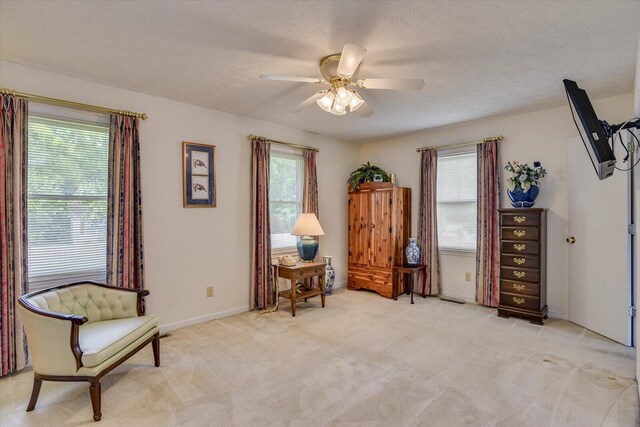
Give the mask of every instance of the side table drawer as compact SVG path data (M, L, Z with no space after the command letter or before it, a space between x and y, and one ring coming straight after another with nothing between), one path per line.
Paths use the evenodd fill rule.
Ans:
M318 267L313 270L301 271L296 271L295 275L293 276L297 279L303 278L307 278L319 275L324 274L325 270L321 267Z

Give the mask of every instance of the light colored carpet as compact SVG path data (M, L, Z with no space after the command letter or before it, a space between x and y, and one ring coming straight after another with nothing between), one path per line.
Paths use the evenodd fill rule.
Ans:
M461 305L418 297L413 307L404 295L396 302L369 293L341 290L327 299L327 308L321 309L317 300L300 305L295 319L291 317L287 301L278 312L268 315L247 313L182 329L161 340L162 366L154 369L150 346L103 379L102 426L223 425L254 426L363 426L639 426L638 390L634 377L634 351L566 321L549 320L543 328L522 320L497 318L495 310L469 304ZM24 413L31 389L32 372L28 370L0 381L0 426L17 425L93 425L87 384L44 383L35 412Z

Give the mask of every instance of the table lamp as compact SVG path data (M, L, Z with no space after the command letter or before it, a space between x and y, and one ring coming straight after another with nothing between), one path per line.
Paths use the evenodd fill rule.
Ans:
M306 262L312 262L318 250L318 241L312 237L324 235L323 230L315 214L313 213L302 213L298 218L291 233L292 235L301 237L297 244L297 248L301 261Z

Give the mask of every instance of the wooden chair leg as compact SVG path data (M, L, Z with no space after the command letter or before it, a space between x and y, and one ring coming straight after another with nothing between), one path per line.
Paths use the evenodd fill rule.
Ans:
M39 395L42 383L42 380L34 376L34 380L32 392L30 400L26 411L28 412L33 410L35 408Z
M93 411L93 417L94 421L101 421L101 385L99 380L90 379L90 386L89 388L92 405Z
M160 365L160 347L159 334L156 334L152 342L153 353L154 357L155 367L159 367Z

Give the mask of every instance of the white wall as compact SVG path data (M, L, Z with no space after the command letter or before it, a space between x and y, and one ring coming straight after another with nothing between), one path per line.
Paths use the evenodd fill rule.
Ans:
M640 335L640 251L640 245L636 238L636 256L635 265L636 271L634 296L636 297L634 303L636 307L635 328L635 337L636 359L637 368L636 375L636 379L640 379L640 357L637 351L639 347ZM637 61L636 64L636 75L634 89L634 112L636 117L640 117L640 37L639 37ZM640 223L640 171L634 175L635 203L635 220L636 224ZM636 135L640 136L640 131L636 131ZM640 396L640 387L639 394Z
M568 106L523 114L480 120L416 133L402 137L361 145L361 162L370 161L390 172L398 173L399 185L411 187L414 195L412 210L412 234L417 233L417 198L419 186L419 153L415 152L416 147L441 145L477 140L490 136L505 135L500 147L501 164L514 159L523 162L541 161L549 173L542 181L541 191L535 206L548 208L548 304L551 315L565 318L568 312L567 293L568 255L565 241L568 223L567 140L577 134ZM475 258L442 254L443 293L454 294L470 299L475 299ZM632 94L602 99L593 103L600 118L615 123L628 119L633 103ZM506 174L501 179L501 207L510 207L506 191ZM473 282L464 282L464 272L472 272ZM558 91L564 90L559 82Z
M346 177L358 165L359 147L330 138L245 117L202 108L178 102L112 87L1 61L0 66L0 86L20 91L96 105L148 113L149 119L142 122L140 131L141 143L146 282L151 294L148 300L148 312L158 314L163 331L249 309L251 208L250 199L251 152L247 136L251 133L274 139L319 147L318 162L320 220L326 235L320 239L320 255L332 255L338 285L346 282L347 238L347 217ZM182 140L217 145L217 208L201 209L183 209L182 204ZM214 298L206 298L206 286L214 286Z

